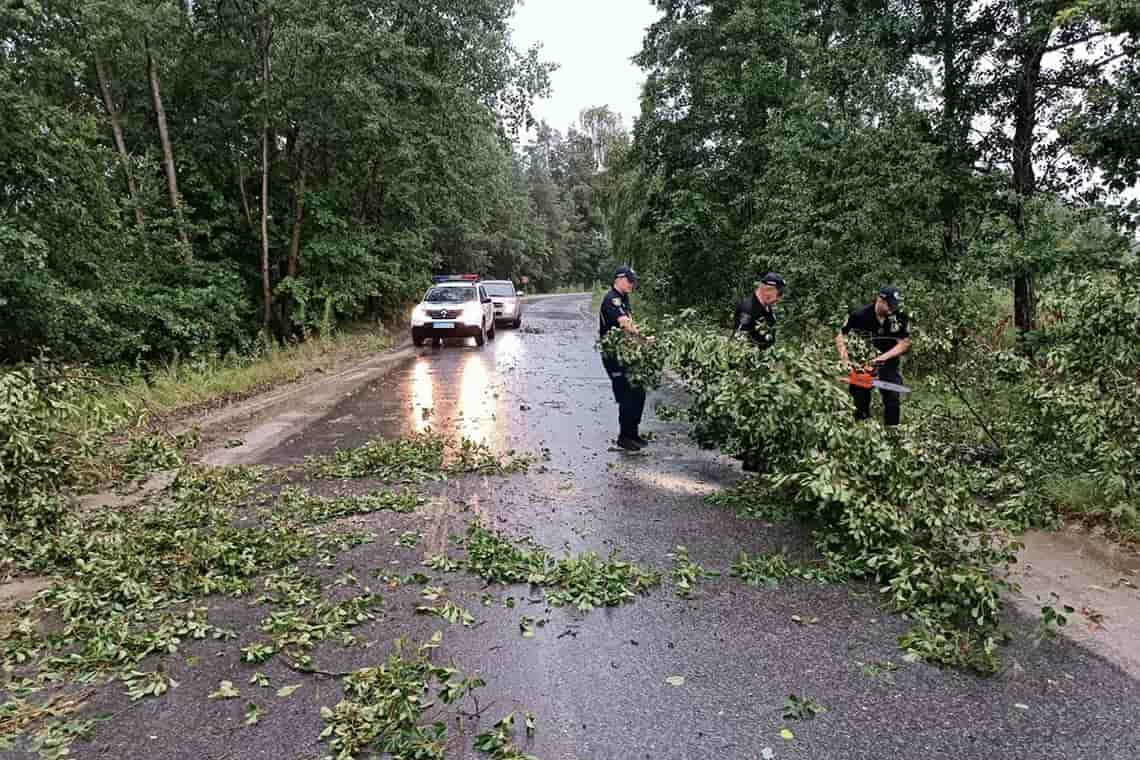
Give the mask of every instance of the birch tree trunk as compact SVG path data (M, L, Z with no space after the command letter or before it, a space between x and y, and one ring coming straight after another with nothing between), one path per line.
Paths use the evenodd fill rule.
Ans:
M239 163L238 176L238 181L240 196L244 218L251 229L254 228L251 209L246 188L246 175L243 167Z
M269 212L269 156L270 126L269 122L270 54L272 17L267 15L262 22L262 83L263 107L261 174L261 200L260 259L264 306L263 327L268 335L272 327L273 297L269 266L268 216Z
M125 143L119 111L112 96L110 80L105 63L96 49L93 54L95 68L104 104L110 118L113 135L117 150L119 154L126 180L129 196L134 206L134 211L137 224L141 228L145 226L143 211L138 204L137 190L129 155Z
M173 151L169 136L165 111L162 100L158 70L147 39L146 46L147 67L153 107L159 134L163 158L163 164L171 207L174 214L180 240L189 246L189 239L183 223L180 195L178 189L176 169Z

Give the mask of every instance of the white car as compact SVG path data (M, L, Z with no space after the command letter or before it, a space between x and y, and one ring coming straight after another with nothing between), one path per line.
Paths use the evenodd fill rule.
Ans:
M523 292L517 290L512 282L508 280L487 280L482 282L488 295L492 298L494 309L494 315L496 322L509 323L516 329L520 327L523 309Z
M483 346L486 339L495 339L495 322L494 305L477 275L441 275L433 278L434 285L427 292L423 300L413 311L411 321L411 334L414 345L420 346L429 338L438 346L444 338L474 337L477 346Z

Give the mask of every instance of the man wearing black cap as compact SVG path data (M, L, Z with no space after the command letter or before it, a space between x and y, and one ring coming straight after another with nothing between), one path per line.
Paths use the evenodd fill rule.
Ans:
M630 385L624 369L615 358L602 352L603 364L611 380L614 397L619 406L619 420L620 432L617 441L618 446L629 451L637 451L648 445L648 441L640 436L639 431L646 395L644 389ZM629 295L636 287L637 277L632 267L622 266L615 273L612 287L603 298L600 309L599 320L600 337L604 338L610 330L617 328L634 335L639 334L632 317Z
M755 283L753 293L742 300L738 305L735 312L735 328L734 335L747 337L756 346L762 350L769 347L775 343L775 329L776 319L773 308L781 300L785 287L785 281L779 274L767 273Z
M879 289L875 302L850 312L835 339L840 358L843 362L849 364L850 360L845 336L852 332L868 340L879 354L871 360L876 369L879 380L901 385L903 381L899 368L900 364L899 357L911 348L907 315L901 311L902 293L893 285L886 285ZM884 409L884 423L888 426L896 426L900 423L901 409L899 393L880 388ZM870 417L871 389L850 385L850 391L856 403L856 419L862 420Z

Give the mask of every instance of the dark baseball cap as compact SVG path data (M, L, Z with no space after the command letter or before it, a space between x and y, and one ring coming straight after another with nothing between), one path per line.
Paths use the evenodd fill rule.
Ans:
M781 294L784 292L786 285L785 280L778 274L770 272L763 275L759 280L757 285L767 285L776 288Z
M903 298L901 291L896 287L892 285L885 285L879 289L878 295L884 298L886 302L892 309L896 309L901 305Z
M635 271L629 266L623 265L617 269L614 275L614 279L622 278L623 277L632 283L636 284L638 279Z

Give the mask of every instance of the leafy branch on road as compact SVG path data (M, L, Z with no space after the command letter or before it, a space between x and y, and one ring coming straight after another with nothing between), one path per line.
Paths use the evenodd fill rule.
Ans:
M785 703L783 710L783 719L788 720L811 720L827 710L812 698L806 696L802 697L790 693Z
M324 497L294 486L273 493L268 487L283 481L282 472L251 467L207 468L183 463L175 440L163 436L97 452L97 435L79 444L59 434L63 422L48 418L43 436L24 440L28 448L4 474L18 494L17 511L0 515L0 572L53 573L54 583L0 624L0 665L9 678L4 688L23 702L6 702L0 711L24 717L7 721L4 741L56 742L76 733L56 725L44 739L36 738L54 720L49 701L36 705L35 695L74 682L120 681L131 699L155 698L180 685L164 669L162 660L177 654L187 640L232 640L238 633L211 623L208 609L193 600L211 595L244 596L261 591L256 601L273 607L260 622L260 638L241 643L241 659L258 664L279 655L295 670L313 670L310 652L319 642L338 639L347 646L356 642L349 629L372 619L380 598L368 590L350 598L324 599L322 579L300 572L296 563L311 558L319 568L335 567L335 555L376 537L366 530L341 530L327 524L344 517L383 511L410 513L425 500L418 489L381 490L360 496ZM349 476L365 471L404 482L469 472L504 473L526 469L528 456L499 457L482 445L462 441L449 451L450 442L438 435L376 443L342 456L339 464ZM75 508L66 489L111 472L116 478L141 476L154 467L175 467L173 481L138 505ZM35 470L54 460L60 468L44 479ZM67 456L58 455L60 441L73 448ZM112 457L113 467L99 463ZM341 574L355 585L352 574Z
M395 439L375 439L355 448L337 450L332 455L307 458L303 470L307 476L320 479L376 478L389 482L407 482L416 483L452 475L478 474L487 475L507 475L526 471L536 459L531 455L511 451L501 456L484 444L464 438L459 440L430 431Z
M794 505L782 494L773 491L761 477L752 476L741 481L730 488L712 493L705 497L706 502L715 506L733 509L738 517L783 523L793 521L795 517Z
M770 584L790 575L812 579L867 578L877 582L894 606L917 623L901 641L903 647L935 662L991 672L995 669L1002 592L1009 584L992 571L1012 562L1016 548L1005 523L977 503L974 471L907 428L886 435L875 425L852 425L848 396L834 380L838 372L828 351L813 344L782 346L759 353L726 337L698 327L684 326L671 329L655 345L668 360L692 398L686 414L698 443L767 462L772 471L749 482L748 491L781 499L794 507L799 518L815 527L815 540L826 565L821 571L795 567L782 557L742 558L733 573L754 584Z
M677 595L683 598L688 598L693 594L696 584L703 579L720 576L720 571L710 571L690 559L687 548L683 546L677 546L675 550L668 555L672 560L673 564L672 576Z
M344 698L333 707L321 707L321 716L327 724L319 737L329 742L337 760L350 760L369 748L397 758L425 760L443 760L447 746L447 728L441 720L427 725L420 722L433 703L424 697L433 687L445 705L457 702L483 683L477 679L464 679L455 669L433 665L428 656L441 643L442 635L438 632L428 642L410 650L404 640L397 641L394 653L380 666L358 670L343 679Z
M775 587L782 580L790 577L822 583L840 582L846 579L846 575L841 569L824 567L816 564L791 561L783 553L760 555L751 558L743 551L737 562L732 566L731 575L739 578L749 585Z
M489 755L494 760L539 760L534 756L523 752L516 747L513 741L515 714L512 712L495 723L491 730L483 733L476 737L476 750ZM532 735L534 728L534 722L533 717L528 712L525 718L527 735Z
M501 533L489 530L476 522L470 525L465 538L466 556L462 566L471 574L493 583L525 583L544 588L548 602L555 606L573 606L581 611L624 604L661 582L659 574L612 556L604 560L591 551L555 560L543 548L525 549L513 543ZM436 569L447 567L459 569L461 564L444 556L429 558L427 564Z

